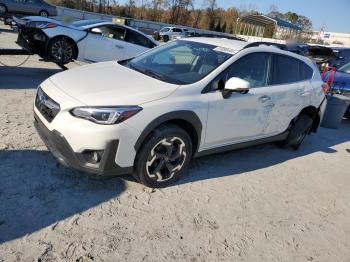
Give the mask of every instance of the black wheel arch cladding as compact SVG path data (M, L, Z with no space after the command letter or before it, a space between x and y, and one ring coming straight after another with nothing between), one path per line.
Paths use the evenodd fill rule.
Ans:
M184 121L191 125L195 131L196 135L197 143L193 147L193 153L197 152L201 140L202 128L202 123L201 121L195 112L191 111L183 110L175 111L164 114L158 117L148 124L141 134L136 142L134 147L137 153L138 151L149 134L159 126L168 122L176 124L177 121ZM192 139L191 133L189 134L191 138Z

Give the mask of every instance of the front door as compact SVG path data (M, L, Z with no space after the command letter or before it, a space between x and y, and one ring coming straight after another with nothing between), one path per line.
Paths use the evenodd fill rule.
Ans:
M97 62L117 60L123 60L125 55L127 44L124 40L125 34L125 29L117 26L105 25L90 29L90 32L87 37L85 46L83 59L90 62Z
M205 144L206 150L215 147L253 140L266 136L266 129L268 125L269 116L276 102L273 99L273 91L268 87L271 56L269 53L252 53L241 58L235 62L222 74L217 77L211 84L211 91L207 92L209 106ZM236 93L232 93L229 98L223 98L222 93L225 83L230 77L238 77L250 82L251 90L246 94Z

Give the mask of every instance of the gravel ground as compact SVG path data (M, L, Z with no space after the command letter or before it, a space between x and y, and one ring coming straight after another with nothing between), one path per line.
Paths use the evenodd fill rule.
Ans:
M132 181L130 177L101 179L59 166L44 146L33 128L32 104L36 86L46 78L60 70L53 64L40 62L34 55L20 68L0 67L0 261L294 261L350 261L350 120L345 120L339 130L320 129L319 133L308 138L299 152L284 150L270 144L194 160L190 166L187 176L175 185L161 190L148 189ZM13 46L15 35L0 26L0 47ZM0 62L17 63L21 58L0 57Z

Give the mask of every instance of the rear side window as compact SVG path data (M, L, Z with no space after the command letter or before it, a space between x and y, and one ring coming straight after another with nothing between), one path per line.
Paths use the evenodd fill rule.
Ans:
M128 30L127 41L128 42L137 45L142 46L148 48L153 48L155 45L146 37L141 34L138 33L132 30Z
M305 64L306 63L300 61L299 63L299 67L300 81L307 80L311 79L313 76L313 69L309 66Z
M297 82L305 80L312 78L313 70L307 65L303 62L297 59L283 55L275 55L274 64L272 74L272 78L271 83L272 85L285 84Z

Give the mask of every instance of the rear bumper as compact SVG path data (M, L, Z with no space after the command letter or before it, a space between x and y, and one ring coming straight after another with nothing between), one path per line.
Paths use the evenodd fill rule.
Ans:
M119 140L113 140L108 143L105 149L99 151L103 151L101 158L98 164L94 164L87 161L82 153L78 153L74 152L69 144L65 138L62 134L55 130L51 131L48 129L46 127L34 113L34 124L37 131L39 135L49 150L52 154L62 165L79 170L85 172L100 175L119 175L128 174L132 173L133 169L132 167L121 167L116 164L115 159L119 144Z

